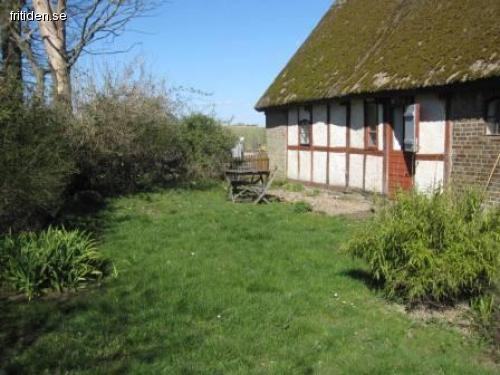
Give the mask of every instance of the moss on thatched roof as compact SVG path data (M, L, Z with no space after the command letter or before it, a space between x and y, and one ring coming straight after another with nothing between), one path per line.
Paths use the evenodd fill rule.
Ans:
M466 82L500 75L500 0L338 0L327 13L316 28L256 105L259 110L284 105L380 91L410 89Z

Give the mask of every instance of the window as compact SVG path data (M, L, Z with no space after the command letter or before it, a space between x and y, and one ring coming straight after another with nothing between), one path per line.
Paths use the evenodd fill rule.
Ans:
M486 117L487 129L486 131L488 135L500 135L500 97L495 99L491 100L487 103L486 110Z
M305 119L304 119L300 121L299 126L299 142L301 146L310 146L310 135L311 125L309 120Z
M299 145L308 147L311 146L312 140L311 142L312 134L312 106L306 106L299 108L298 112L299 124Z
M366 148L378 148L378 124L379 120L378 111L378 106L376 102L366 102L365 107L366 138Z

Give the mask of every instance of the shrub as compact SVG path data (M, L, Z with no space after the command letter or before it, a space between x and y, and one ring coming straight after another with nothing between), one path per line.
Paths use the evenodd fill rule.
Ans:
M71 188L72 191L96 191L105 196L109 196L149 189L175 179L181 168L182 155L178 140L178 131L175 118L169 114L166 102L168 98L145 87L139 88L133 83L123 82L114 86L109 84L105 90L94 92L87 98L86 102L79 105L79 110L71 136L72 143L79 172L75 179Z
M66 129L64 117L55 110L36 103L23 104L18 98L10 98L0 93L0 169L1 173L0 182L0 234L5 233L10 229L14 231L37 228L41 226L47 219L54 216L62 205L64 199L63 195L67 182L74 170L72 159L65 135Z
M95 191L104 196L110 196L147 190L167 184L183 178L210 178L220 174L221 163L227 156L233 144L233 135L212 118L204 115L191 115L179 120L178 109L182 105L171 98L171 94L143 71L136 75L127 70L122 75L114 76L111 72L103 77L104 84L99 86L92 82L86 84L84 94L79 95L77 101L77 113L75 124L72 128L71 139L79 172L70 189L73 193L80 191Z
M347 248L350 253L367 261L374 279L382 283L385 292L388 297L399 299L410 304L424 302L451 303L463 297L479 296L491 287L492 282L499 271L500 257L500 209L483 210L481 206L481 195L473 191L459 193L451 192L441 193L437 191L429 195L415 192L398 194L394 202L390 202L379 210L375 219L367 224L349 243Z
M62 229L49 228L39 234L31 232L5 236L0 243L0 280L13 289L23 293L30 299L40 294L45 290L51 290L59 292L69 289L76 289L82 287L90 281L99 280L106 274L109 268L109 262L102 257L96 250L94 241L90 239L89 235L77 230L69 231Z
M313 211L313 208L310 203L303 201L299 201L294 203L294 212L299 214L311 212Z
M223 163L229 160L231 149L235 143L236 137L213 118L202 114L192 114L182 119L181 124L180 140L182 144L183 149L185 173L187 178L204 180L207 179L217 178L221 176L222 168Z

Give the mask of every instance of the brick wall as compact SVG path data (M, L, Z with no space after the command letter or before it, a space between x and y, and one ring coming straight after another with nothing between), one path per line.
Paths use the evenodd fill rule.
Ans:
M288 115L287 111L282 111L274 110L266 113L267 148L270 159L270 165L271 169L278 168L277 173L277 179L286 179L287 138L287 131Z
M477 186L484 189L496 160L500 152L500 136L494 136L486 135L486 125L483 119L484 113L485 100L500 94L498 90L479 90L462 93L457 93L451 98L450 115L453 124L452 149L452 158L451 181L453 185L458 187ZM488 190L488 198L491 203L500 204L500 164L493 175Z

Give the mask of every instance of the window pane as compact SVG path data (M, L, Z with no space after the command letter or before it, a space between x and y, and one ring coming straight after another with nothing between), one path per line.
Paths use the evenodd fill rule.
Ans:
M500 134L500 99L489 101L487 109L487 116L486 120L487 124L487 134Z
M374 132L370 132L369 134L369 138L370 146L376 146L377 144L377 133L376 131Z
M310 144L309 129L310 124L300 124L299 128L300 140L300 144L303 145L308 145Z
M370 147L377 146L377 140L378 142L377 136L378 114L378 109L377 111L378 105L373 102L367 102L365 107L366 109L366 119L368 130L367 128L368 134L368 146Z
M495 116L498 111L498 105L500 102L500 100L493 100L488 103L488 114L487 112L488 118L495 117Z
M367 120L367 124L370 128L375 129L378 122L378 120L377 105L374 103L367 103L366 110L367 110L367 114L366 118Z
M393 111L393 149L398 151L403 149L404 141L404 124L403 120L404 112L404 107L395 107Z
M494 122L488 122L487 125L487 134L490 135L500 135L500 122L492 123Z

